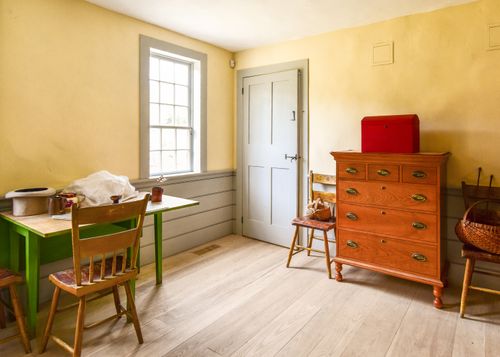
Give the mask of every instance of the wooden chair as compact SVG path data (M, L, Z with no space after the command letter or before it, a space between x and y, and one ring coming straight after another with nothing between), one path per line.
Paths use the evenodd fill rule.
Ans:
M305 216L294 218L291 223L296 227L292 240L289 252L287 264L289 268L292 256L302 251L306 250L309 256L312 251L325 254L328 276L331 280L332 275L331 270L331 265L332 261L330 257L329 244L336 242L328 240L327 232L331 230L336 230L335 212L332 212L332 218L328 221L321 221L312 219L308 216ZM335 176L315 173L310 170L309 181L309 198L311 202L320 197L324 202L328 202L335 206L336 200L336 194L332 192L320 191L314 190L314 184L333 185L337 184ZM299 231L300 227L310 228L310 232L308 237L307 246L303 246L298 244ZM324 243L324 251L313 249L312 246L313 240L322 240ZM317 229L323 232L323 237L319 238L315 237L314 234Z
M482 261L496 263L500 263L500 255L487 252L468 244L464 244L462 250L462 257L466 258L466 263L464 275L460 307L460 318L464 317L467 301L468 294L470 289L498 295L500 295L500 291L471 285L472 277L477 260ZM481 168L479 168L477 184L475 185L469 185L462 181L462 190L465 208L467 209L476 202L482 200L490 200L492 208L500 206L500 188L491 186L493 176L490 176L490 186L479 186L479 180L481 173ZM482 272L484 274L498 276L490 273Z
M20 337L26 353L31 353L31 345L27 334L23 311L19 300L17 294L15 285L23 282L23 278L19 275L7 269L0 268L0 289L7 288L9 291L12 304L12 308L4 301L0 297L0 328L6 328L5 307L14 314L19 331L18 334L1 339L0 344L11 340L15 338Z
M471 289L493 294L500 295L500 291L471 285L472 276L473 274L476 260L477 260L495 263L500 263L500 255L489 253L478 248L468 245L464 244L462 251L462 257L466 257L466 264L464 276L462 293L461 297L460 312L460 317L463 318L464 317L469 289Z
M49 276L49 280L55 285L52 302L45 331L41 342L40 353L45 351L49 337L58 344L75 356L81 356L83 328L89 328L120 317L125 314L132 320L139 343L143 343L142 334L130 285L130 281L136 278L137 272L137 259L139 248L139 240L144 220L149 194L144 199L127 203L85 208L72 207L72 232L73 260L74 268L58 272ZM74 343L73 348L58 337L51 335L51 331L61 289L78 298L78 310L76 323ZM88 326L84 326L84 315L87 302L111 293L113 294L116 314ZM80 226L90 224L103 224L131 220L135 219L136 227L116 233L84 239L80 238ZM128 303L128 310L121 305L118 290L118 285L124 285ZM84 265L80 264L84 258L89 258L89 264ZM96 297L87 300L87 296L94 293L99 293ZM127 251L131 252L127 259Z

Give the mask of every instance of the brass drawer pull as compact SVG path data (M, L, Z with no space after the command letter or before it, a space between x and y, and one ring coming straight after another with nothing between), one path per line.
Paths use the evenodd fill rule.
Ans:
M389 176L390 174L390 172L386 169L379 169L378 171L377 169L377 174L381 176Z
M358 170L357 169L352 167L347 167L345 171L349 174L354 174L358 173Z
M416 170L412 172L412 176L416 178L423 178L427 177L427 175L424 171Z
M425 195L420 194L413 194L411 197L411 199L417 202L424 202L428 199L427 198Z
M348 212L346 215L346 216L349 220L354 221L358 220L358 216L356 214L352 212Z
M425 262L427 261L427 257L425 255L418 253L413 253L411 256L413 259L419 262Z
M357 195L358 193L358 191L354 188L348 188L347 190L346 188L346 193L350 195Z
M412 225L413 228L418 230L422 230L427 228L427 225L421 222L415 221L417 222L413 222Z
M354 249L358 248L358 244L354 241L350 240L349 239L346 243L347 246Z

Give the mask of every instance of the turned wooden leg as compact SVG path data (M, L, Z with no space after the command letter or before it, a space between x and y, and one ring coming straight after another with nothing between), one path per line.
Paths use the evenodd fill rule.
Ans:
M433 289L434 300L433 303L435 308L441 309L442 307L443 306L441 296L442 298L442 292L443 288L439 286L434 286Z
M330 279L332 278L331 265L329 248L329 244L328 240L327 233L326 231L323 231L324 243L325 251L325 255L327 267L328 277Z
M9 287L9 292L10 292L13 309L22 342L26 353L31 353L31 347L29 339L27 333L25 321L25 317L22 310L20 302L17 296L16 288L12 283Z
M469 286L470 286L473 273L475 264L475 259L471 258L467 258L466 261L463 284L461 299L460 308L460 316L462 319L464 315L467 302L467 298L469 290Z
M341 282L343 279L343 277L341 273L342 269L342 264L340 263L335 262L336 280L336 281Z
M311 229L310 235L309 235L307 247L310 249L312 248L313 239L314 235L315 229ZM308 250L307 253L308 256L310 256L311 252L311 250Z
M40 354L45 352L49 337L51 333L52 328L55 314L56 314L59 297L61 289L60 288L56 286L53 295L51 306L48 317L47 323L43 337L40 345L39 352Z
M286 266L288 268L290 264L293 254L295 246L296 243L299 235L299 226L296 226L290 249Z

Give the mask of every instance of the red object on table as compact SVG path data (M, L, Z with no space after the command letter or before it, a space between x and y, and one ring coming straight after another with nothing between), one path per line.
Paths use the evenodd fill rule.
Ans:
M419 142L419 117L415 114L409 114L405 115L368 116L363 118L361 123L362 129L361 137L362 139L362 152L399 153L415 153L420 151Z

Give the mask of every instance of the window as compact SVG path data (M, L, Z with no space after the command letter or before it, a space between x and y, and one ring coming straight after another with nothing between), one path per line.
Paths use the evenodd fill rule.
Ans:
M205 171L206 160L206 55L161 41L141 36L141 164L141 178L148 178L166 175Z

